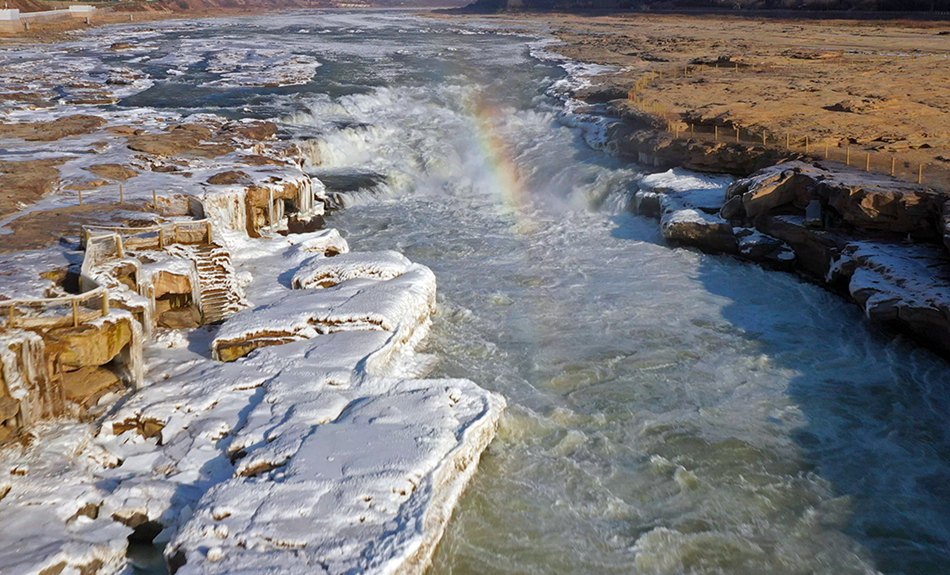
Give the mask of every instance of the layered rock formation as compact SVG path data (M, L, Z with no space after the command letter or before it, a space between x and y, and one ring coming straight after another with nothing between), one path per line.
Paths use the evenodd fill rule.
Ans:
M639 214L660 218L664 237L672 243L697 247L707 252L732 254L741 258L786 271L796 271L850 297L863 308L868 318L905 332L942 353L950 353L950 255L945 247L947 196L932 189L854 170L832 169L817 163L794 161L773 165L719 190L690 190L646 189L636 192L632 207Z

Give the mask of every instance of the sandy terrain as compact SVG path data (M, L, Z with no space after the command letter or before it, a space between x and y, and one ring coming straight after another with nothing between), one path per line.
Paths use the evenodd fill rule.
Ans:
M770 141L783 146L786 133L801 146L806 134L815 147L826 144L839 151L851 143L856 162L864 163L866 151L879 169L886 170L893 155L899 169L916 171L918 164L925 163L925 183L947 189L950 184L950 51L950 23L945 22L768 20L714 16L648 15L587 17L572 15L537 15L518 17L545 22L566 45L557 51L583 61L621 66L621 72L604 77L604 85L615 86L618 95L638 87L638 99L651 109L709 129L714 125L759 136L765 132ZM646 81L653 71L660 77Z
M80 18L66 18L57 20L30 22L29 31L9 32L0 30L0 46L10 43L26 42L45 42L61 40L66 32L73 30L110 24L125 23L132 21L139 22L179 17L183 17L183 14L164 11L146 11L126 12L106 10L98 10L91 18L89 26Z

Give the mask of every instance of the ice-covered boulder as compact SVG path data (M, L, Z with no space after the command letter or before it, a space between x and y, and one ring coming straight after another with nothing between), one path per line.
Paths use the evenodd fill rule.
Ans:
M697 247L705 251L731 253L737 253L737 241L730 223L717 215L708 213L691 205L689 201L678 195L668 194L661 197L662 214L661 219L661 228L663 236L669 241L679 244Z
M226 321L212 343L213 357L226 361L233 361L260 347L282 344L323 334L351 330L379 330L393 332L399 341L408 344L419 340L427 333L429 318L435 306L436 283L434 274L426 267L414 263L404 275L389 280L353 279L318 292L298 290L289 292L264 305L239 312Z
M392 279L406 273L413 264L405 257L396 251L384 251L382 252L356 252L330 258L318 256L304 262L294 275L292 282L293 287L297 289L320 288L332 287L350 279L360 278L384 280Z
M950 351L950 258L940 246L858 241L849 243L833 263L829 275L831 281L837 276L847 279L848 291L870 319L894 325L945 352Z

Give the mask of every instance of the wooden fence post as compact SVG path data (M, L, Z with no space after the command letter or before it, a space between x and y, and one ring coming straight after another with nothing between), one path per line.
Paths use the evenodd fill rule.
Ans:
M12 328L15 324L15 305L11 304L8 309L8 319L7 326Z
M827 159L829 158L829 146L826 140L824 147L824 158Z
M74 298L71 300L72 310L72 317L73 327L78 327L79 323L79 317L78 300Z
M850 167L851 149L850 144L849 144L846 149L846 165Z
M891 160L890 175L892 178L895 174L896 166L896 157L892 156Z
M718 125L715 125L714 128L714 138L717 143L719 140Z
M78 190L78 202L81 207L83 204L83 195L82 190Z
M152 203L153 209L157 209L157 191L153 190L152 195L153 202Z
M165 245L165 231L163 227L159 227L159 249L164 249Z
M789 133L786 133L786 143L785 147L786 151L789 151L790 149L790 137Z
M870 171L870 154L868 151L866 154L866 160L865 171Z
M102 297L101 304L101 314L103 318L108 315L110 311L109 303L108 292L104 292Z
M918 168L918 175L917 182L920 186L923 182L923 169L924 165L921 163Z
M740 128L737 127L735 131L736 131L736 142L737 144L740 143Z
M124 203L124 186L120 182L119 187L119 201L120 203Z
M205 229L207 241L208 244L212 243L213 234L212 225L210 221L206 221L205 224Z
M808 155L809 153L809 138L806 134L805 139L805 154Z

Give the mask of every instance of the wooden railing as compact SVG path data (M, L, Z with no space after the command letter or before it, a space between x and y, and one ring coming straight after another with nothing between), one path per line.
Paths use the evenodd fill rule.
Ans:
M124 227L84 226L83 242L86 246L91 238L104 235L114 235L117 239L116 250L118 257L124 257L126 249L164 249L165 246L173 244L190 244L211 243L213 238L213 229L211 221L207 219L181 222L170 222L144 227Z
M0 301L0 313L5 328L41 328L48 329L56 327L78 326L84 322L108 315L110 310L108 292L103 286L84 293L51 298L25 298ZM58 312L65 307L65 313Z
M127 249L161 249L170 244L188 244L211 243L213 236L213 229L210 220L196 220L185 222L172 222L146 227L116 227L92 226L84 228L83 241L86 251L80 274L80 289L85 289L84 293L50 298L23 298L0 301L0 324L5 328L39 328L48 329L56 327L77 326L84 322L108 315L110 310L108 290L93 279L92 268L113 257L123 258Z

